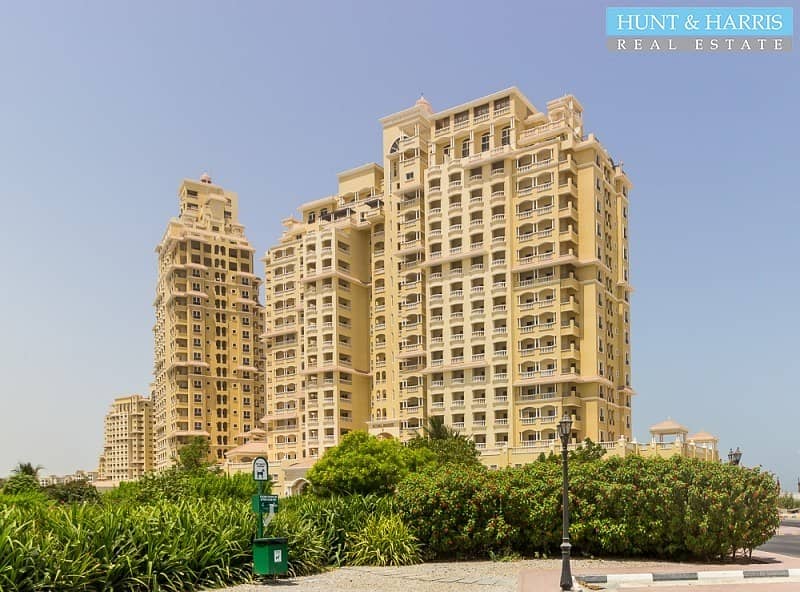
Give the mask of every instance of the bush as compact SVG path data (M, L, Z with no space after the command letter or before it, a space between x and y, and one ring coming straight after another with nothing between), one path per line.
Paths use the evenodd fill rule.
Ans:
M96 502L100 500L100 496L96 488L86 480L80 480L62 484L55 484L44 487L43 492L49 497L54 500L62 503L85 502Z
M371 515L360 529L347 535L347 551L344 559L348 565L393 566L409 565L419 563L421 559L420 546L416 539L398 515Z
M206 500L203 504L188 500L178 503L162 501L154 504L124 508L99 504L38 505L29 507L7 506L0 508L0 590L19 590L23 592L47 589L67 592L82 590L183 590L200 586L216 587L246 581L251 578L250 540L253 532L252 514L246 504L222 500Z
M776 507L777 490L770 475L751 469L676 457L668 460L633 457L581 461L570 466L571 537L576 553L711 559L733 556L740 550L749 553L772 536L779 523ZM489 471L448 468L409 475L397 488L397 505L402 516L431 557L485 557L510 551L528 555L556 552L561 540L561 466L554 462L541 462L518 468Z
M778 499L778 507L784 509L794 509L800 507L800 498L797 498L792 495L787 493L788 494L782 494Z
M348 536L362 527L370 516L386 516L394 513L394 504L392 498L372 495L364 496L337 496L322 498L311 495L303 495L282 500L280 512L274 523L276 530L271 527L269 532L290 537L290 569L294 560L291 547L293 538L288 535L294 531L303 532L306 527L312 532L321 536L323 545L323 557L317 570L326 565L342 565L346 563L345 557L348 546ZM312 556L318 562L314 549L316 544L315 540L306 541L301 537L296 537L300 557ZM292 527L287 529L282 527L287 523ZM311 573L306 570L298 573ZM307 552L308 547L313 552Z
M34 476L23 473L17 473L8 478L4 483L2 492L7 495L21 494L35 492L39 491L41 488L38 481Z
M257 486L249 474L238 474L230 476L216 473L203 469L191 471L173 468L160 473L151 473L134 482L121 483L116 489L104 494L103 499L110 503L152 503L164 500L177 501L187 499L195 499L199 501L214 499L229 499L249 503L251 495L257 493ZM269 493L269 483L265 483L265 493Z
M432 461L434 457L430 451L409 449L394 439L379 439L362 431L356 431L348 434L341 440L340 444L326 451L322 458L311 467L306 477L311 484L315 494L323 496L357 494L365 495L372 494L384 495L392 493L396 485L406 474Z
M475 466L480 465L480 453L472 439L456 434L451 437L440 439L418 436L408 441L407 446L413 450L429 451L436 463L443 464L471 465Z

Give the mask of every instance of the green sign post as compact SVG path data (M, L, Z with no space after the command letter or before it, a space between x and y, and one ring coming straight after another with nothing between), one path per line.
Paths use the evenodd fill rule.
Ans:
M269 468L268 461L263 457L257 457L253 462L253 478L258 484L258 494L252 496L251 507L258 517L257 522L256 536L253 541L253 566L254 574L265 576L274 576L286 574L288 570L288 540L284 538L264 538L263 528L269 524L278 510L278 495L264 495L263 490L263 483L269 481ZM266 521L263 514L267 514Z

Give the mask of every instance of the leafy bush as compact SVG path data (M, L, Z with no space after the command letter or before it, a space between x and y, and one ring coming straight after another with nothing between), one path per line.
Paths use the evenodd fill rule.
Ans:
M4 483L2 492L7 495L11 495L27 493L39 491L41 488L36 477L26 473L17 473L8 478Z
M118 488L107 493L102 497L110 503L151 503L163 500L179 501L185 499L207 500L212 499L230 499L249 503L250 495L257 493L257 486L248 473L229 476L208 471L203 469L191 471L174 468L160 473L151 473L134 482L121 483ZM269 483L265 483L265 493L269 493Z
M786 509L794 509L800 507L800 498L797 498L790 494L782 494L779 498L777 503L779 508Z
M393 439L379 439L362 431L355 431L346 435L338 445L326 451L322 458L313 465L306 477L311 484L314 492L319 495L376 494L382 495L392 493L396 485L406 474L432 461L434 457L430 451L410 449Z
M734 555L740 550L747 552L770 539L778 525L777 490L771 476L758 470L680 458L667 459L631 457L578 462L570 466L571 537L577 553L638 555L683 558L715 559ZM397 505L402 516L431 557L480 557L512 551L528 555L558 551L561 528L561 468L557 462L536 462L521 468L485 471L451 467L409 475L397 488Z
M360 529L347 535L347 551L345 555L345 562L350 565L362 565L393 566L408 565L419 563L421 559L420 545L416 539L398 515L371 515Z
M407 446L413 450L429 451L434 461L440 464L480 465L480 453L472 439L457 434L448 438L440 439L418 436L408 441Z
M56 501L64 503L83 502L96 502L100 500L100 496L97 490L92 484L85 480L78 480L63 484L54 484L46 486L43 491L46 495Z
M127 507L107 506L100 504L67 505L7 506L0 508L0 590L19 590L23 592L47 589L69 592L75 590L180 590L200 586L220 586L249 580L251 576L250 540L253 530L252 514L246 504L222 500L208 500L203 503L188 501L177 503L164 501L149 505Z

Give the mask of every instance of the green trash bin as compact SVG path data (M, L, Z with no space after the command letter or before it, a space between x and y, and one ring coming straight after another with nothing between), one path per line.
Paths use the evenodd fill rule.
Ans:
M255 575L282 575L288 572L288 538L255 538L253 541L253 569Z

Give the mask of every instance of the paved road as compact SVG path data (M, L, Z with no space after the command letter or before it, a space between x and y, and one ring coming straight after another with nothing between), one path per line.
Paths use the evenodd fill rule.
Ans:
M781 533L774 537L764 545L758 548L759 550L771 553L776 553L793 557L800 557L800 534L797 530L800 526L800 521L796 520L783 520L781 523Z
M796 535L777 535L764 545L758 548L759 550L771 553L777 553L782 555L786 555L794 557L800 557L800 536Z

